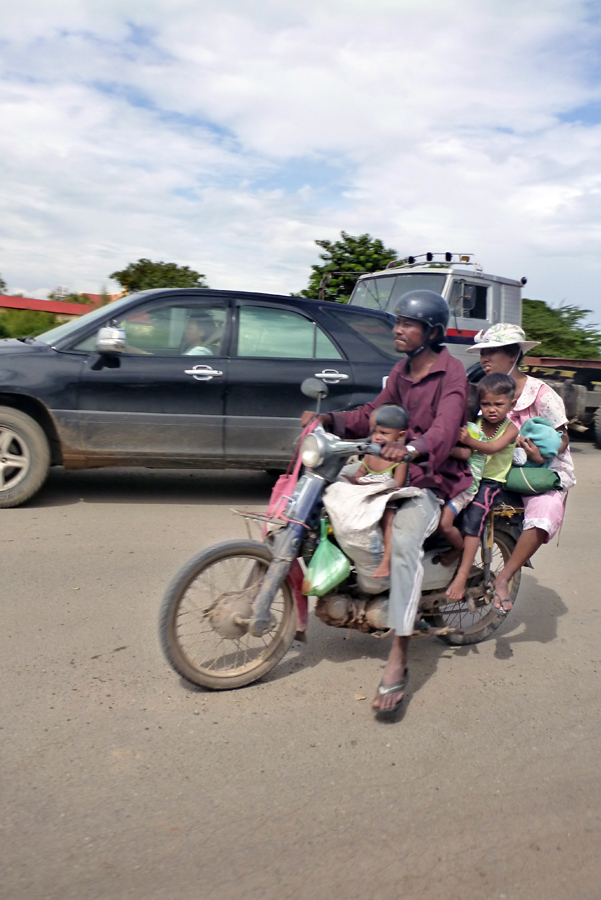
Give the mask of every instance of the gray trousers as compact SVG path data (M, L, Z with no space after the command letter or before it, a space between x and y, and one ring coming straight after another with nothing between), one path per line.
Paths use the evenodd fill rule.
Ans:
M441 507L439 499L433 491L426 489L425 496L411 498L403 502L395 516L392 535L391 582L388 621L389 627L398 635L404 636L413 634L414 626L424 573L422 562L424 554L423 541L434 532L439 522Z

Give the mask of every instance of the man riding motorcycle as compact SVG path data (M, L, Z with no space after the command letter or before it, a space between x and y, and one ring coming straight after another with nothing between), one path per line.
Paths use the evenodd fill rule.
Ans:
M370 414L374 408L386 404L400 404L409 412L409 425L404 443L389 443L382 446L381 456L396 463L410 454L409 484L424 490L423 496L405 500L396 514L393 525L389 625L394 635L388 660L372 706L380 715L391 715L401 706L408 679L407 657L409 638L413 631L423 576L423 542L437 527L442 503L466 489L473 479L466 462L449 457L458 440L460 428L466 423L467 378L462 363L452 357L443 344L449 317L449 307L442 296L428 290L415 290L402 296L395 309L396 320L393 332L397 351L408 357L394 366L383 391L371 402L353 411L328 413L319 416L320 421L341 438L360 438L368 435ZM305 426L315 415L307 410L300 419Z

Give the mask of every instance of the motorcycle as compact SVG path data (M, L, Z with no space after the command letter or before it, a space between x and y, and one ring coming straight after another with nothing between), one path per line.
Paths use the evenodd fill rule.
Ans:
M294 639L304 640L308 617L308 598L303 592L304 573L318 545L325 513L322 498L327 487L336 481L350 457L379 454L380 447L365 440L342 440L319 425L303 439L299 449L304 471L278 517L246 512L238 513L263 528L263 540L230 540L210 547L190 559L172 579L160 609L160 642L166 658L175 671L193 684L216 690L233 689L254 682L272 670L290 648ZM501 623L507 615L493 606L494 578L513 551L521 528L521 507L502 506L491 511L485 523L477 556L462 601L450 600L445 594L459 563L447 567L441 564L441 554L450 549L436 533L424 542L424 574L414 636L432 635L451 645L464 646L485 640ZM382 636L387 627L388 591L378 582L369 593L352 567L350 576L316 601L315 613L325 624ZM315 379L308 379L300 386L304 394L319 401L327 394L327 386ZM522 573L518 570L510 584L510 598L515 603Z

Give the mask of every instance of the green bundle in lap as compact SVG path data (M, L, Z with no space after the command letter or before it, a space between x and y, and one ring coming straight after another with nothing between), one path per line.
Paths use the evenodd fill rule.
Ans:
M333 589L350 574L351 566L348 557L335 545L327 538L327 520L321 519L321 537L320 542L309 564L302 588L304 594L317 596L321 596Z
M505 488L508 490L524 496L528 496L545 493L552 490L561 490L561 481L557 472L545 467L528 467L512 466L508 473Z

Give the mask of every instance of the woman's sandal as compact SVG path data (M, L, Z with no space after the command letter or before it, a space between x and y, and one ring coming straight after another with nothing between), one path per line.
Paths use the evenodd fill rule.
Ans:
M493 596L493 605L496 598L498 599L500 604L506 603L510 603L512 604L509 609L505 609L501 606L495 608L500 616L505 616L512 610L513 606L511 599L502 599L496 590Z
M377 690L377 697L383 697L393 693L404 692L401 697L392 707L384 709L371 707L376 715L376 716L388 718L393 716L401 706L405 698L405 693L409 678L409 671L406 666L403 677L399 682L392 685L384 685L380 683Z

